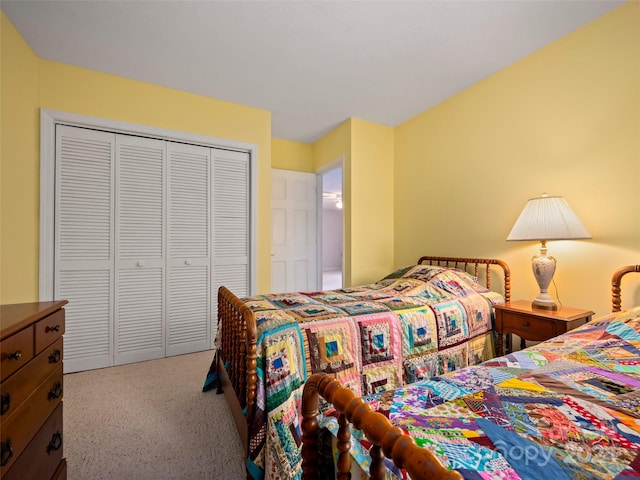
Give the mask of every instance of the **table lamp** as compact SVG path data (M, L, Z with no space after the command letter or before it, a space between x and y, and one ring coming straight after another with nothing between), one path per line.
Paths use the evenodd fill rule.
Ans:
M546 241L554 240L587 239L592 237L565 200L559 196L549 196L545 193L541 197L529 199L506 239L510 241L541 241L540 255L535 255L532 259L532 266L533 272L540 289L540 294L532 302L532 307L548 310L557 310L558 306L548 294L548 287L552 280L556 266L555 258L547 255Z

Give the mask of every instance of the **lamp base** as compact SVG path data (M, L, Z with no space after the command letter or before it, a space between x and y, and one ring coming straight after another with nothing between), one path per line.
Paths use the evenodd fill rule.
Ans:
M554 311L558 309L558 305L547 295L548 298L540 298L543 296L541 295L532 301L532 308Z
M532 269L537 282L540 288L540 294L533 300L532 304L533 308L548 310L558 310L557 305L548 293L548 287L552 280L556 267L556 261L554 257L547 255L546 241L541 241L540 255L537 255L532 258Z

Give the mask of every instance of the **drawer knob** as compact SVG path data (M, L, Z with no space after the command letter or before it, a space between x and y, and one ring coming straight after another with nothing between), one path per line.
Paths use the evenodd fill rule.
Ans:
M51 400L59 398L62 396L62 385L60 381L56 381L54 385L48 394L48 399Z
M16 351L8 354L8 357L9 359L18 360L21 358L22 354L23 353L19 350Z
M8 412L11 406L11 394L9 393L4 393L0 398L0 415L3 415Z
M10 439L8 439L0 444L0 466L5 466L10 460L13 457L12 442Z
M523 321L523 326L526 327L527 327L531 324L527 321L525 321L524 323Z
M59 450L62 446L62 435L59 431L55 431L57 432L53 434L52 438L47 447L47 452L49 455L52 451L56 451Z
M61 352L59 349L55 349L49 356L49 362L50 364L57 363L61 360Z
M56 325L51 327L49 326L48 325L45 329L45 333L54 332L59 332L60 330L60 325Z

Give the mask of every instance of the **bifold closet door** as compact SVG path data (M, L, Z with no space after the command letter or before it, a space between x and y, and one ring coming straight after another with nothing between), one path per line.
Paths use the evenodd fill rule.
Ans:
M250 153L59 125L56 129L56 167L54 237L54 296L68 300L65 339L65 373L123 364L210 349L216 335L217 289L224 284L241 297L250 294Z
M212 317L211 290L211 187L211 148L169 142L167 147L168 157L168 210L169 220L167 309L168 307L167 350L168 356L209 349L211 345Z
M113 188L115 172L115 135L110 133L64 126L56 126L56 177L54 249L54 298L68 300L64 341L65 354L64 366L65 372L70 372L111 366L113 361L113 345L114 247L114 215Z
M250 294L250 255L251 235L250 226L251 222L250 199L250 154L243 152L214 149L212 153L213 157L213 224L214 228L213 247L213 279L212 286L213 310L217 313L217 290L223 284L241 298ZM212 333L214 339L217 331L217 322Z
M165 238L166 218L165 209L166 141L123 135L117 135L116 140L115 224L116 251L114 331L114 357L116 365L165 357L165 352Z

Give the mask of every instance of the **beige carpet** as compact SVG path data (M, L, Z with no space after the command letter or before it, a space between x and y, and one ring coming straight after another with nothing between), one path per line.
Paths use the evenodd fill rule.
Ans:
M209 351L97 370L64 375L64 455L68 461L68 480L102 479L133 480L222 479L239 480L245 478L243 448L224 395L217 395L214 390L204 393L200 390L214 354Z

